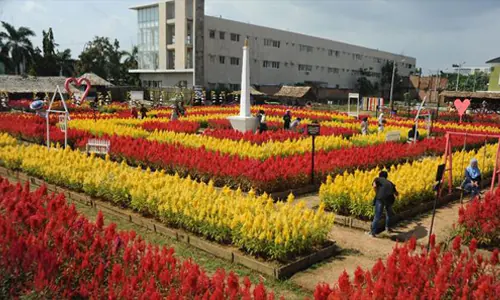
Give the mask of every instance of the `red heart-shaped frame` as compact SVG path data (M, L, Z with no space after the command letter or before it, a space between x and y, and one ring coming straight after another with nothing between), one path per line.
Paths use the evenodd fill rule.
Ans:
M82 85L82 83L85 83L86 87L81 99L79 99L83 102L86 98L87 97L91 87L91 85L90 81L86 78L79 78L77 79L73 77L69 78L67 78L65 82L65 88L68 94L70 95L72 94L69 88L70 83L74 83L75 86L78 87Z
M454 102L454 104L460 117L465 113L467 109L470 105L470 100L468 99L464 99L463 103L460 99L456 99Z

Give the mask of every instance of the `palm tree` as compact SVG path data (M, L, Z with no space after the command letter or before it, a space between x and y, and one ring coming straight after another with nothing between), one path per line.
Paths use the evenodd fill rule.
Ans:
M31 59L31 55L33 52L33 46L29 38L35 36L35 33L30 29L26 27L20 27L17 29L11 25L3 21L2 20L2 25L5 31L0 32L0 38L3 42L3 51L9 55L13 65L15 74L19 74L24 72L26 67L27 60Z
M131 52L123 51L122 54L125 59L124 64L131 69L137 69L138 61L138 46L133 46L132 50Z
M59 76L67 75L71 75L73 72L73 63L71 57L71 51L70 49L66 49L62 52L57 51L56 56L57 65L59 68Z

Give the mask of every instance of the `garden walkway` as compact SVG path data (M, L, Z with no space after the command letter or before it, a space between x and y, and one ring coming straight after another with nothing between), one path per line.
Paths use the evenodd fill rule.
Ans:
M391 253L393 248L398 242L409 240L412 236L416 236L418 245L426 246L427 244L432 215L431 211L407 222L398 224L394 229L393 233L382 232L375 238L370 237L360 230L348 228L336 224L328 236L335 241L341 249L341 254L314 266L302 272L296 274L290 279L295 283L309 290L314 289L319 282L326 282L330 284L336 281L345 269L351 277L358 266L364 269L371 269L378 259L384 259ZM437 208L435 218L433 231L436 235L437 242L443 242L450 238L453 224L457 222L459 209L461 205L459 201ZM297 200L304 200L309 208L317 208L320 200L318 194L309 194L302 197L297 197Z

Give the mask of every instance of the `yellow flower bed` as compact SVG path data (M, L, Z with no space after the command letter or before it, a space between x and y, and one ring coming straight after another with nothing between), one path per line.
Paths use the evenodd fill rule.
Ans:
M304 202L293 204L293 196L288 202L275 204L268 195L257 196L252 191L246 196L240 191L235 191L228 188L216 189L211 183L207 184L194 181L189 178L167 175L160 171L153 172L136 168L87 155L78 151L66 149L53 148L49 151L43 146L32 145L30 146L8 146L0 147L0 162L10 168L20 169L30 174L44 179L55 184L83 191L91 196L102 197L118 204L129 206L137 211L152 214L168 224L181 227L187 230L221 242L229 242L250 253L260 254L279 259L305 252L325 242L333 223L333 215L325 213L322 206L316 211L305 208Z
M326 182L320 186L320 199L326 206L333 211L358 217L372 217L374 213L372 204L375 194L371 184L382 169L378 168L367 171L356 171L352 173L345 173L334 178L328 177ZM395 183L400 194L394 205L394 209L406 208L433 197L433 188L437 166L443 163L443 158L426 158L422 160L393 166L389 169L389 180ZM458 151L453 154L453 179L455 187L464 180L464 170L468 165L469 161L474 157L478 159L482 174L491 174L494 166L497 145L487 145L476 151Z
M17 140L13 137L8 134L4 133L0 133L0 147L6 146L9 145L15 145L17 144Z
M234 155L258 159L263 159L274 156L284 156L308 152L311 150L311 143L309 139L303 139L290 141L276 142L272 141L257 145L245 140L236 141L228 139L221 139L208 136L192 134L180 133L169 131L159 131L149 132L136 126L142 122L142 120L126 119L111 119L109 120L81 120L73 120L67 125L71 128L89 131L93 134L98 135L104 135L102 134L129 136L136 138L142 137L147 139L166 143L179 143L185 147L190 147L195 148L204 147L210 151L217 151ZM342 147L348 147L352 145L349 141L340 136L319 136L316 140L316 148L319 150L329 150L338 149Z

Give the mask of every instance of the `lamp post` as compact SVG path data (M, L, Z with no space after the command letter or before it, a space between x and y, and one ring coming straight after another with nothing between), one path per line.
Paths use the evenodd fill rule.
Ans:
M391 80L390 93L389 99L391 112L394 110L393 97L393 92L394 82L396 66L396 62L397 61L393 60L393 67ZM404 62L405 60L406 59L402 59L401 62Z
M458 91L459 82L460 72L461 67L466 63L464 62L463 62L459 64L453 64L452 67L457 68L457 76L456 87L456 91Z

